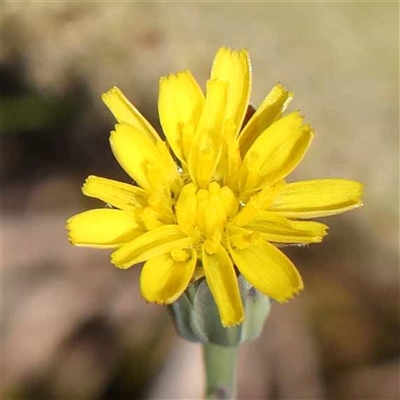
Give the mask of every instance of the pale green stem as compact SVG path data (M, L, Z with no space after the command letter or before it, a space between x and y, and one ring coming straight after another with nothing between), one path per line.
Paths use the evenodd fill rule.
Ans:
M213 344L207 343L203 345L203 350L205 366L206 382L205 400L211 400L234 399L236 394L235 390L236 376L236 360L238 347L228 347L220 346Z

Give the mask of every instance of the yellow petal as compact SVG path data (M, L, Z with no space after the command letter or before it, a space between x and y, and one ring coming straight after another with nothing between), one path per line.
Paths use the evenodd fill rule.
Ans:
M223 139L222 134L222 128L226 99L226 92L227 86L226 82L214 80L207 81L207 93L204 108L195 132L195 135L189 155L188 160L188 167L189 173L192 179L199 187L206 188L208 185L216 168L221 155L221 147Z
M86 180L82 188L82 192L87 196L99 199L106 203L123 210L139 209L145 206L146 194L144 190L130 184L120 182L113 180L95 176L89 176Z
M247 196L243 196L243 192L241 195L240 200L242 204L245 204L236 215L233 220L234 224L241 226L245 225L255 218L260 211L267 210L276 194L281 190L282 186L286 184L286 181L280 180L273 185L265 188L254 193L249 192Z
M105 209L95 209L80 213L68 219L67 224L68 236L71 243L78 246L105 248L114 248L130 241L143 233L136 218L131 212L104 208Z
M116 125L116 130L111 133L110 140L111 147L114 154L119 163L126 172L144 189L169 187L169 168L167 168L157 146L144 132L124 123Z
M243 226L244 228L264 233L263 238L269 242L284 243L314 243L321 242L323 237L327 234L327 226L321 223L305 221L296 221L290 220L275 213L270 211L260 211L253 220Z
M277 84L272 89L240 133L239 140L239 144L242 156L246 154L248 150L261 133L277 119L281 116L286 107L292 99L292 93L279 84Z
M301 290L303 289L303 283L299 273L291 261L279 250L273 245L265 241L257 240L245 248L241 249L230 247L229 250L235 264L247 281L253 285L256 289L279 302L284 302L290 299Z
M261 134L253 144L244 158L239 178L239 185L242 191L250 190L271 185L277 181L284 178L295 169L303 157L310 144L313 137L313 131L309 125L303 125L303 118L297 111L280 119L274 123Z
M169 149L164 141L157 141L156 146L158 150L160 159L157 165L156 163L156 168L153 168L153 177L149 172L148 175L150 184L154 188L160 188L160 176L165 174L166 178L169 182L168 186L172 192L176 195L179 193L183 184L177 165L175 161L172 157L171 153ZM148 168L148 171L151 171L151 168ZM158 171L161 166L162 170Z
M244 320L244 313L236 274L231 260L225 249L220 245L215 254L209 255L203 248L202 259L202 263L207 283L217 305L223 326L227 327L239 324Z
M133 105L132 105L119 88L114 87L102 95L102 99L119 123L126 123L145 133L151 140L160 140L160 137L151 125Z
M282 190L274 199L272 205L268 208L283 216L291 218L313 218L334 215L362 206L363 185L356 181L341 179L322 179L316 180L303 181L287 184Z
M213 63L211 74L211 79L215 79L227 82L228 86L224 121L232 120L235 127L233 137L236 137L241 127L247 108L249 102L251 87L251 68L249 56L247 50L232 51L230 48L223 47L218 50Z
M148 301L160 304L169 304L175 301L186 289L192 277L196 266L197 258L195 250L191 250L189 258L185 261L177 261L169 254L165 254L151 259L146 262L141 272L140 279L140 284L142 296Z
M184 141L182 135L183 128L189 124L194 127L197 125L204 103L204 96L202 91L192 74L189 71L181 72L176 75L172 74L166 77L160 78L159 89L159 95L158 106L161 125L169 143L177 158L186 163L186 156L189 152L193 138L187 138L188 140Z
M175 225L164 225L147 232L121 247L112 253L111 258L111 262L120 268L125 269L133 265L150 259L154 257L160 256L173 250L191 246L193 243L193 239L187 236Z
M189 183L183 187L178 200L175 207L175 213L179 227L183 230L182 231L188 235L193 235L195 232L195 224L197 212L198 202L197 203L196 187L193 183Z
M225 129L224 134L223 150L219 165L218 166L216 176L217 180L222 181L224 185L230 187L234 192L238 192L238 179L237 179L242 160L240 154L239 148L239 144L235 137L233 136L233 132L229 132L229 130ZM218 178L218 172L221 175Z

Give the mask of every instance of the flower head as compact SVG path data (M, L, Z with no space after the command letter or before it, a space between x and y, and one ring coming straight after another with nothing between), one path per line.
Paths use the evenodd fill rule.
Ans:
M279 84L275 85L257 110L247 118L251 84L251 67L247 50L233 51L224 47L217 52L204 95L191 73L187 71L161 78L158 107L160 120L166 140L161 137L118 88L113 88L103 95L103 100L118 121L110 137L111 148L118 162L135 183L129 184L89 175L82 189L85 195L97 198L113 207L88 210L68 219L69 239L74 245L115 249L110 262L124 269L144 262L140 282L142 297L151 302L169 304L178 299L192 281L204 276L215 300L224 326L239 324L245 319L238 287L237 273L241 274L259 291L280 302L288 301L303 288L302 278L294 265L279 248L279 244L306 244L320 242L326 234L327 226L307 219L340 213L361 206L362 186L359 182L340 179L311 180L289 183L285 180L303 158L314 135L312 128L304 123L299 111L282 116L293 95Z

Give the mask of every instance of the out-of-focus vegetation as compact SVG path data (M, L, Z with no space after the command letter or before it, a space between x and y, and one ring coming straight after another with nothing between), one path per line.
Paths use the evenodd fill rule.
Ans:
M140 298L138 280L140 269L118 270L110 266L106 252L70 247L63 227L68 216L100 203L82 196L79 188L87 175L92 174L128 181L111 154L107 137L115 122L100 101L100 93L117 84L153 124L157 126L157 87L159 76L189 68L204 86L215 51L222 45L248 48L253 64L253 101L256 106L277 80L296 93L291 110L300 108L318 132L312 148L293 179L340 177L360 180L367 185L364 208L325 222L331 227L329 236L321 245L286 249L304 276L306 291L296 300L284 305L275 304L261 340L242 346L239 367L239 397L245 399L311 399L394 400L399 398L399 214L399 177L398 130L399 96L398 25L399 5L395 3L242 3L62 2L2 2L1 102L2 298L2 387L4 399L70 399L201 398L202 367L198 348L177 340L165 308L147 304Z

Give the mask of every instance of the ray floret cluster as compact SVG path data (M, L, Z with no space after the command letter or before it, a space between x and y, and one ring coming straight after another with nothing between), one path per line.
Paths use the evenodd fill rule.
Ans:
M281 245L319 243L327 232L327 226L308 219L333 215L361 206L362 186L359 182L342 179L321 179L289 183L285 180L303 158L314 136L313 130L298 111L283 115L293 95L280 84L275 85L255 112L248 114L251 85L251 66L247 50L234 51L222 46L215 56L205 94L189 70L160 78L158 107L163 136L159 135L151 125L116 86L101 97L118 122L110 136L111 148L116 159L134 182L126 183L90 175L81 189L84 194L101 200L111 206L85 211L70 218L67 223L69 239L74 245L114 249L110 261L122 270L144 262L140 278L141 293L147 301L167 305L178 299L193 280L205 277L218 308L222 324L227 327L241 323L245 318L236 275L240 274L258 290L279 302L286 302L303 289L302 279L296 267L280 249Z

